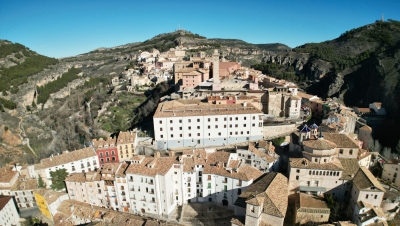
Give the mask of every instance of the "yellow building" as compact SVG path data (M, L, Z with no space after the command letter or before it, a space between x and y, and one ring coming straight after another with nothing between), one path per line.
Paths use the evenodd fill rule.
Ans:
M36 189L38 190L34 190L34 194L37 205L39 209L45 216L51 220L53 220L53 216L56 214L58 206L60 205L63 200L67 200L68 198L68 194L64 192L57 192L52 190L44 189Z

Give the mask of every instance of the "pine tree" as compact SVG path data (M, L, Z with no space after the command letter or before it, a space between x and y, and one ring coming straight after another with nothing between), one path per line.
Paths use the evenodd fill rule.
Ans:
M46 185L41 176L39 174L38 181L38 188L46 188Z
M64 181L65 179L68 175L69 174L66 169L58 169L58 170L50 172L51 180L52 180L51 189L55 190L57 191L66 189Z

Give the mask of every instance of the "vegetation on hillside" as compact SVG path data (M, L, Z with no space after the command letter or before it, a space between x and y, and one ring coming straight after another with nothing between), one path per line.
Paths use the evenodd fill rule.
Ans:
M0 78L2 81L0 84L0 91L4 91L9 90L13 93L18 93L18 86L22 84L27 83L28 77L33 75L52 65L56 64L59 60L40 55L34 54L29 57L22 63L8 68L0 68Z
M295 82L299 82L308 81L308 78L304 74L298 75L295 72L294 66L289 66L281 65L273 63L269 63L261 62L263 63L255 64L251 65L251 68L262 71L263 74L268 75L274 77L278 79L283 79L289 81Z
M11 101L6 99L0 98L0 111L4 111L3 108L14 109L17 107L17 104Z
M38 94L37 102L38 104L45 103L48 99L50 96L50 94L57 92L63 88L70 82L78 78L79 78L77 74L81 72L81 69L71 68L69 70L56 80L48 83L47 84L43 86L37 87Z
M14 53L17 53L21 51L23 52L23 55L28 56L30 55L29 51L26 50L26 47L18 43L12 44L4 44L0 45L0 58L3 58ZM17 55L19 56L15 56L18 58L20 58L21 54Z

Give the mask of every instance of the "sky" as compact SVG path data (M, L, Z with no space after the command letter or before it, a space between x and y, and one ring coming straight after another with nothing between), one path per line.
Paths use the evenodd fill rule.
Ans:
M282 43L292 47L312 42L320 42L333 39L348 30L369 24L381 19L382 12L385 19L400 20L400 0L288 0L284 1L256 0L237 1L213 0L192 1L188 0L156 0L152 1L92 0L0 0L0 39L4 39L22 44L42 55L58 58L78 55L102 47L112 47L135 42L142 42L159 34L175 31L178 27L209 38L233 38L256 44L267 43Z

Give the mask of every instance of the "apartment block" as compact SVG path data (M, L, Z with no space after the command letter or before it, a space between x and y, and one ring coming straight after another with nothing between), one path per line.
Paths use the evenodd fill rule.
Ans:
M201 102L201 100L180 100L178 101L170 101L160 103L153 117L155 140L159 148L163 149L181 147L188 147L198 145L202 146L223 145L262 139L263 131L263 113L251 104L244 103L240 105L236 104L220 104L216 105Z
M117 140L117 144L119 155L119 161L124 161L129 160L136 154L136 146L138 142L137 136L137 132L133 131L128 131L126 132L120 132L118 135Z
M92 143L97 155L98 155L99 162L102 166L105 163L115 162L119 162L118 156L118 152L116 142L116 138L108 137L106 141L102 138L98 139L99 140L94 139L93 138Z
M12 197L0 195L0 219L1 225L9 226L13 225L18 226L20 225L19 219L20 220L19 214L15 205Z

